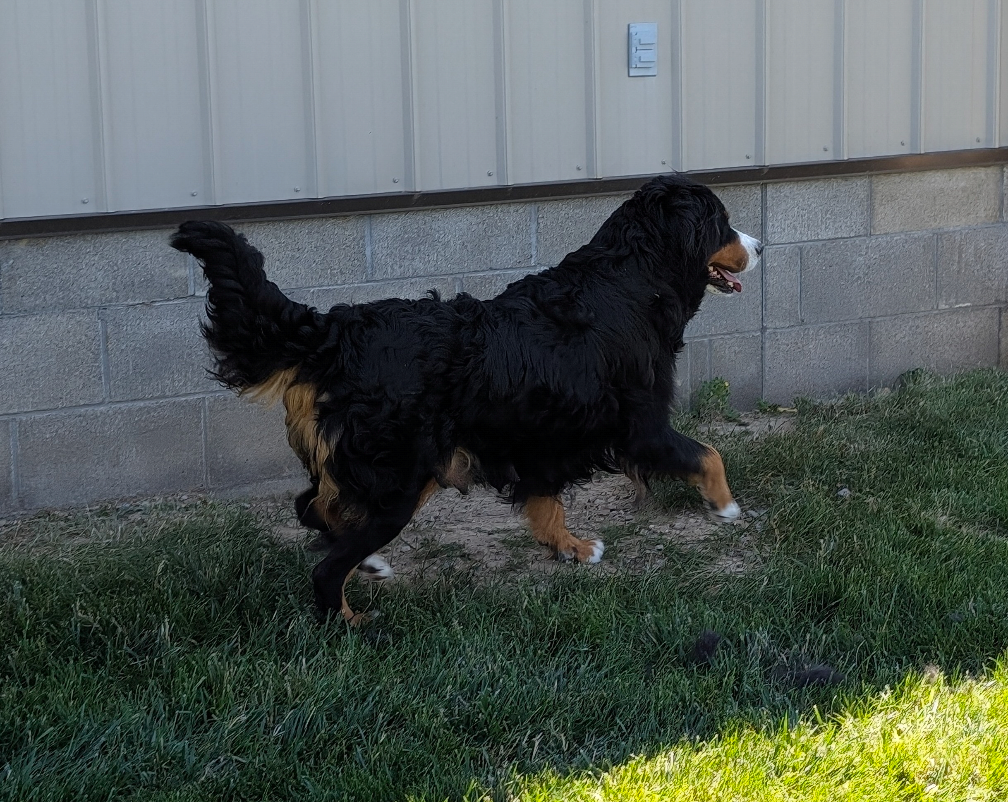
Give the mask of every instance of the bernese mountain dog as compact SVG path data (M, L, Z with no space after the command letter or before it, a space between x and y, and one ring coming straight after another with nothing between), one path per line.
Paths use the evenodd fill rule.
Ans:
M763 248L758 241L733 229L724 206L710 189L677 175L663 175L647 182L609 217L588 244L566 256L559 265L512 283L498 296L485 302L465 294L443 301L434 293L420 300L389 299L358 305L337 305L325 313L288 299L265 275L262 255L242 236L220 222L186 222L172 238L172 246L199 259L209 283L203 332L215 357L215 377L228 387L254 399L284 401L289 442L310 474L311 486L295 500L300 522L323 533L328 552L312 571L314 596L322 612L340 611L351 624L360 621L345 601L344 585L355 568L398 535L419 508L440 488L486 485L523 510L535 538L562 558L596 563L604 544L577 538L566 529L561 492L600 471L680 477L696 486L715 516L729 520L738 514L718 451L676 432L670 424L675 355L682 349L684 329L708 291L730 295L743 289L737 275L756 265Z

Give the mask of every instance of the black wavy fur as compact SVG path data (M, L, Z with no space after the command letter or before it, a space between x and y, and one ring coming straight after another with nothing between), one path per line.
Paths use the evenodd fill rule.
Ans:
M389 299L355 306L339 305L324 314L288 299L264 276L262 255L224 223L190 222L181 226L171 245L200 259L209 282L207 338L217 359L216 376L238 391L265 381L279 370L297 368L297 380L318 388L318 426L332 449L325 468L339 488L340 501L364 512L363 523L352 531L333 533L333 557L342 567L331 576L342 590L341 574L392 539L409 520L423 488L461 447L475 457L480 480L517 504L533 496L554 496L574 483L586 482L595 471L634 470L685 475L697 472L704 447L674 431L669 424L676 353L682 349L684 328L699 308L707 283L709 257L736 238L721 201L708 189L679 176L662 176L648 182L609 217L590 242L549 270L518 280L493 300L481 301L464 294L443 302L436 295L415 301Z

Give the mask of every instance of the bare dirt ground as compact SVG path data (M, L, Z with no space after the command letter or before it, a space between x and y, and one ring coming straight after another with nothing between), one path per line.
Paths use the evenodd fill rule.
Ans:
M750 540L751 528L761 528L763 510L744 509L738 520L727 524L713 521L702 508L698 493L684 508L667 509L652 497L637 505L632 483L622 475L601 475L588 485L574 488L564 498L568 529L579 538L601 538L607 548L600 564L574 567L557 561L548 548L535 542L523 518L489 491L476 489L465 497L453 489L441 491L424 506L397 539L380 552L393 568L396 582L436 576L442 572L462 570L489 577L503 574L548 574L564 570L590 571L605 574L627 571L642 573L661 568L669 560L679 559L684 551L701 557L711 575L742 573L758 555ZM191 493L171 496L129 500L76 509L46 511L0 520L0 545L65 546L155 533L176 521L218 515L222 507L236 506L250 511L281 542L292 545L310 543L314 535L297 523L290 498L218 501L201 494ZM740 421L712 423L709 428L746 439L789 428L789 416L743 415Z

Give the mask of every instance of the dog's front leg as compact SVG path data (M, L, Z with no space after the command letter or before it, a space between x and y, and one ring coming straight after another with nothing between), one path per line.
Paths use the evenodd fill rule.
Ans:
M536 541L552 548L558 559L590 563L599 562L604 551L604 543L600 540L585 540L574 537L565 526L565 513L561 500L556 497L533 496L525 503L524 512Z
M670 428L660 434L656 439L634 445L630 450L630 460L639 470L651 473L665 473L684 480L697 488L715 516L722 520L732 520L740 514L740 508L734 499L727 483L723 461L719 453L712 447L689 438Z

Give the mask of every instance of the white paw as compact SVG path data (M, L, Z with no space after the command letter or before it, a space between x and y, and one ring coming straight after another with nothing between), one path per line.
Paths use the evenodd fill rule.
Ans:
M593 547L592 554L584 561L587 563L598 563L601 559L604 552L604 544L602 540L597 539L592 541Z
M374 581L384 581L392 578L394 574L392 567L386 560L377 554L373 554L361 562L358 567L358 570L364 578Z
M720 510L713 510L713 514L719 519L725 521L733 520L738 517L741 511L740 508L736 502L732 501Z

